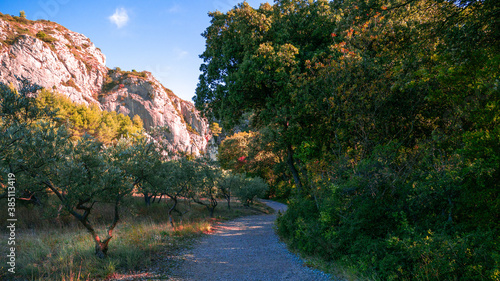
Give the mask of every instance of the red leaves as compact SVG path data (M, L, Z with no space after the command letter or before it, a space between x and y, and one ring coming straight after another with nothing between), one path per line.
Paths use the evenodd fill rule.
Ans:
M247 162L245 159L246 159L246 156L243 156L239 157L237 161L240 163L244 163L243 164Z

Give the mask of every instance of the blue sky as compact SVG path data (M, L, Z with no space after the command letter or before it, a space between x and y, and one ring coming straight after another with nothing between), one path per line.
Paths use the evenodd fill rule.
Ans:
M244 0L146 0L142 1L90 0L86 1L78 0L0 0L0 12L6 14L19 15L19 11L24 10L28 19L33 20L41 18L57 22L71 30L86 35L106 55L108 68L113 68L118 66L123 70L151 71L156 78L181 98L190 101L194 95L196 86L198 82L199 67L203 61L198 57L205 50L205 43L201 33L211 24L207 12L218 10L223 12L227 11ZM262 0L246 0L252 7L258 8L260 3L273 2Z

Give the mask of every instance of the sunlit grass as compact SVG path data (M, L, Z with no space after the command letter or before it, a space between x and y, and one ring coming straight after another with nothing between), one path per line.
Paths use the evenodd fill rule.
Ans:
M121 220L113 234L107 259L99 259L94 254L94 242L86 230L82 227L68 214L51 212L38 207L22 206L17 207L18 228L16 230L16 274L7 273L6 261L6 255L2 254L0 261L3 267L0 276L0 280L75 280L104 279L118 272L131 272L149 267L154 254L167 252L174 253L189 243L189 239L199 236L210 231L213 224L220 220L229 219L244 215L256 214L269 211L261 205L257 207L249 208L242 207L238 202L232 202L233 207L230 211L223 205L218 206L215 212L215 218L209 218L207 210L202 206L190 205L185 202L179 205L179 211L184 215L174 214L175 227L173 228L168 221L168 205L165 201L146 207L141 198L131 198L121 212ZM98 230L104 235L106 224L112 220L111 206L102 205L98 207L92 220ZM0 248L3 254L8 252L7 243L1 243ZM6 232L2 239L7 242ZM6 218L1 217L4 223Z

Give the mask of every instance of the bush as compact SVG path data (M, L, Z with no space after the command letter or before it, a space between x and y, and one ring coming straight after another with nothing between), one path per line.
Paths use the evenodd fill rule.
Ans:
M105 79L102 87L102 91L103 93L107 93L111 91L112 89L118 85L119 85L119 81L116 81L108 75L107 75ZM113 71L114 70L109 70L109 73L112 73Z
M500 248L498 242L498 230L492 222L488 227L480 226L489 214L485 213L475 216L475 220L481 222L473 229L469 226L471 222L468 217L461 213L462 208L458 191L463 190L463 181L461 177L461 158L450 157L446 160L437 159L430 153L425 153L404 180L398 177L395 164L401 160L392 156L397 146L385 146L375 148L371 155L357 164L356 170L341 176L337 175L335 183L326 187L317 199L307 197L292 201L286 213L277 219L278 234L286 240L292 247L308 255L318 256L339 266L352 269L364 276L377 280L499 280L500 268ZM432 167L441 167L433 171Z
M234 190L236 196L243 202L245 206L249 206L253 201L256 197L260 197L264 196L265 192L267 191L268 187L267 183L261 178L256 177L254 178L249 178L245 179L245 183L238 188Z
M36 35L37 38L47 43L51 43L57 41L57 39L49 35L48 35L42 31L39 31Z

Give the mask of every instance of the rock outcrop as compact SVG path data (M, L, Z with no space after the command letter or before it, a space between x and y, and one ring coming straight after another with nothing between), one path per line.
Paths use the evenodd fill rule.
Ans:
M138 114L143 121L146 130L161 128L172 150L198 155L208 152L213 144L212 137L207 121L201 116L192 103L180 99L160 83L148 72L130 72L107 68L105 55L84 35L71 31L56 23L44 20L32 21L23 18L0 14L0 82L19 87L19 79L26 79L47 89L59 92L69 97L72 101L88 105L97 104L102 110L115 111L133 117Z
M115 111L129 116L140 115L146 129L162 127L165 136L170 142L170 149L176 151L182 151L196 155L203 153L207 150L207 145L211 138L211 135L208 124L200 115L192 103L182 100L176 96L159 82L148 72L126 72L115 70L110 70L107 84L105 88L112 88L107 91L103 91L99 96L99 101L104 110Z
M30 21L20 18L14 18L4 15L0 20L0 82L13 84L18 87L18 81L16 77L22 77L45 88L55 90L68 96L72 101L86 104L97 103L97 95L101 91L104 79L108 71L105 62L106 58L101 52L88 38L83 35L69 30L55 23L46 21Z

